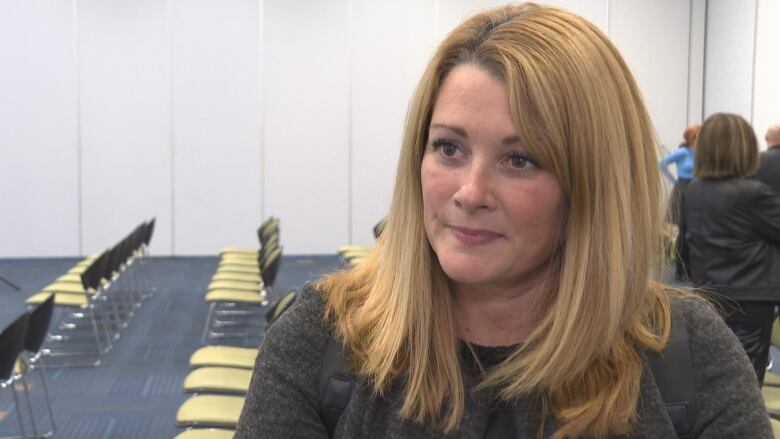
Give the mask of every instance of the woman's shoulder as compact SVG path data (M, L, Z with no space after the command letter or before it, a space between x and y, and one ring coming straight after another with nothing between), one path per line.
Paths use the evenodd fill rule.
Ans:
M707 432L711 433L719 431L727 433L725 437L762 437L769 426L755 374L738 340L719 315L715 306L704 298L692 293L672 297L671 305L680 309L684 315L689 337L690 354L696 398L696 428L700 433ZM753 436L743 436L748 432Z

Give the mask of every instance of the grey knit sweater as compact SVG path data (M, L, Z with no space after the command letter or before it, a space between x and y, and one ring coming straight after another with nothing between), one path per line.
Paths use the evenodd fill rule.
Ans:
M321 296L315 291L306 288L296 303L270 328L259 353L248 395L236 432L235 438L269 438L324 439L328 437L318 415L319 399L318 387L324 352L329 338L329 328L323 324L323 304ZM696 399L698 412L695 433L696 438L773 438L772 433L753 371L739 343L720 318L707 307L695 301L682 301L682 305L689 329L691 353L695 375ZM475 391L472 377L466 376L467 395L463 421L456 432L446 436L431 426L419 425L399 417L400 391L391 392L390 397L378 398L359 384L335 431L335 438L483 438L496 395L490 390ZM651 373L647 369L641 380L641 392L636 430L631 438L672 438L676 437ZM512 406L515 438L535 438L540 424L540 405L535 399L519 400Z

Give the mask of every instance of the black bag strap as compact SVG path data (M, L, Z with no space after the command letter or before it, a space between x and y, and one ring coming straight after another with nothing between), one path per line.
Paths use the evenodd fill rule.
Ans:
M670 335L667 345L661 353L647 351L647 360L669 417L679 438L688 438L692 433L696 418L695 390L692 360L690 354L689 336L685 319L679 306L672 306L672 318ZM320 400L319 415L331 439L341 415L352 397L354 377L346 372L341 344L334 338L330 336L324 357L319 386ZM491 432L507 431L502 426L511 425L511 414L506 410L499 410L490 417L486 438L491 439Z
M695 386L693 367L690 351L689 336L685 319L680 307L672 303L671 312L672 318L670 336L667 344L661 353L647 351L647 360L668 414L679 438L687 438L692 434L696 419Z
M324 357L319 386L320 399L319 416L328 433L328 437L332 438L341 415L351 399L354 377L348 374L345 365L344 357L340 343L335 338L330 336Z

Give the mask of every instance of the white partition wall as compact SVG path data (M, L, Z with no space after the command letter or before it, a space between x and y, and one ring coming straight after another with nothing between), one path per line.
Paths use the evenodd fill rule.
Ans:
M334 253L338 246L349 241L350 79L350 28L351 2L346 0L307 1L269 0L264 3L264 73L264 169L263 213L281 218L282 242L287 253Z
M720 111L740 114L750 122L752 107L754 44L755 34L756 0L707 0L707 17L705 71L704 117Z
M688 111L689 40L691 3L677 0L656 0L652 2L641 0L623 0L610 2L610 37L621 52L632 70L641 90L661 143L667 151L675 149L682 138L681 134L687 125Z
M76 56L73 49L74 33L72 3L67 1L50 0L46 1L6 1L0 4L0 256L22 257L44 255L60 256L79 254L79 182L77 124Z
M780 37L780 2L773 0L758 0L757 20L754 77L753 108L753 126L762 149L767 147L764 136L769 125L780 123L780 56L778 56L778 44Z
M351 59L351 139L351 179L350 183L351 209L351 242L369 246L375 240L371 228L386 215L391 198L404 122L409 100L438 39L432 26L435 16L434 2L421 2L414 0L391 2L374 0L354 2ZM406 23L401 29L398 25L399 21Z
M128 234L144 219L157 215L155 246L163 251L170 249L170 181L171 177L170 136L169 48L166 4L155 0L80 0L77 6L80 108L82 252L92 253L113 245Z
M261 221L261 175L260 14L258 2L241 0L171 0L172 73L173 125L173 253L178 254L216 254L220 248L229 245L256 246L258 241L254 232Z
M225 245L256 245L255 229L267 215L280 217L285 254L332 254L341 243L372 244L371 227L388 212L407 104L426 63L440 39L467 15L505 2L496 0L125 0L0 0L0 182L4 212L0 217L0 257L68 255L85 254L114 244L143 219L158 217L152 252L158 255L214 255ZM704 1L562 0L552 2L587 17L612 37L635 73L663 143L676 144L682 130L701 105L704 17ZM748 26L749 12L731 13L742 1L711 0L722 25ZM771 45L757 46L767 66L755 82L771 88ZM732 103L769 115L770 101L737 100ZM706 90L728 89L732 85L722 81ZM769 23L758 30L772 39Z

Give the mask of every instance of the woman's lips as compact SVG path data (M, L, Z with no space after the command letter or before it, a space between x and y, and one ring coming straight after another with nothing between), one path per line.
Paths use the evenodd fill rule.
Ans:
M501 237L502 235L491 231L479 229L473 229L464 227L452 226L448 226L455 238L465 245L482 245L487 244Z

